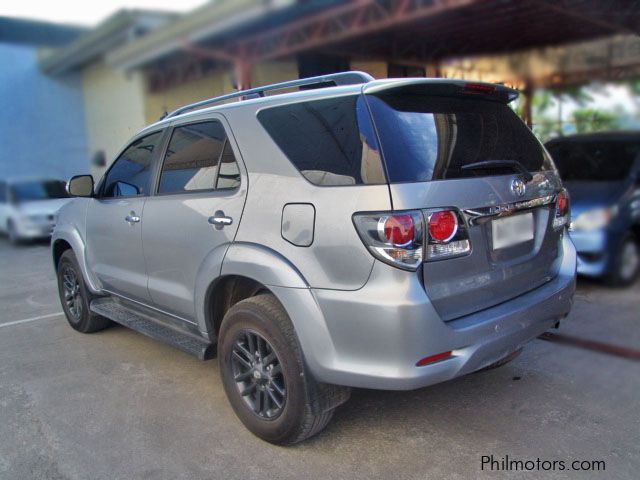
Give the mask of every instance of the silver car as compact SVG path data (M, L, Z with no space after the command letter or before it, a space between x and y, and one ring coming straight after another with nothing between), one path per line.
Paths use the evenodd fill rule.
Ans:
M348 72L247 90L183 107L135 135L95 187L90 176L73 177L67 188L77 198L61 210L51 245L62 305L73 329L93 333L116 321L206 360L217 354L223 386L238 417L252 433L274 444L292 444L316 434L329 422L335 408L349 399L350 387L405 390L419 388L506 363L530 340L555 326L569 313L575 288L576 252L566 232L569 215L568 199L549 154L508 106L518 92L498 85L439 79L375 80L361 72Z

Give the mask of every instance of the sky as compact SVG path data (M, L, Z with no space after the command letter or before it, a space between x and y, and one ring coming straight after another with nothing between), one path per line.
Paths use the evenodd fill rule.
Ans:
M54 22L75 24L89 26L95 25L120 9L128 8L156 9L180 12L186 12L206 3L209 0L2 0L0 4L0 16L29 18Z

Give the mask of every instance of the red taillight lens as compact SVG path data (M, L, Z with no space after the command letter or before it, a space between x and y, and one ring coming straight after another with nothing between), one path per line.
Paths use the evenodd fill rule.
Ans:
M452 351L446 351L448 352L444 352L434 355L420 359L416 364L416 366L423 366L442 360L446 359L452 356Z
M496 91L496 87L492 85L483 84L479 83L466 83L464 86L464 90L468 92L475 93L482 93L486 94L488 93L492 93Z
M554 229L559 230L563 228L570 223L570 217L569 212L570 208L570 202L568 193L565 188L558 193L556 200L556 209L555 216L553 222Z
M458 227L457 217L453 212L445 210L432 213L429 217L428 226L429 233L431 238L439 242L445 243L451 240L455 235L457 233Z
M403 211L399 213L387 212L361 212L353 215L353 222L360 237L366 246L375 257L386 263L408 270L416 270L423 260L424 240L424 219L421 210Z
M394 215L386 218L383 225L384 237L393 244L399 246L403 246L409 244L414 240L415 234L415 229L413 219L410 215Z
M565 215L567 212L569 204L568 199L566 193L563 191L558 194L557 201L557 214L560 215Z

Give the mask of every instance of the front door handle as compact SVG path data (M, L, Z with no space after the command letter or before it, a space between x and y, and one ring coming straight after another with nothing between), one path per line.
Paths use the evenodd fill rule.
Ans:
M131 211L130 214L125 217L125 221L132 225L135 223L141 222L140 221L140 217L136 215L134 211Z
M209 217L208 220L209 223L215 226L218 231L226 226L232 225L233 221L232 217L226 216L223 211L219 210L215 212L214 216Z

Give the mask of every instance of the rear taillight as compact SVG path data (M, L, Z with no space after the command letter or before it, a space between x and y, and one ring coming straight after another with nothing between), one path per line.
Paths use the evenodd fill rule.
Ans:
M467 230L457 210L444 209L426 212L418 211L366 213L354 213L353 220L357 231L365 245L375 257L389 264L408 270L416 270L423 260L426 252L426 261L443 259L467 254L471 250Z
M423 237L424 239L422 214L419 210L395 213L390 212L354 214L353 220L361 239L374 256L387 263L407 270L416 270L423 260Z
M445 243L451 240L457 232L458 228L458 223L456 214L448 210L443 211L438 211L430 214L428 220L428 227L430 238L431 238L438 242Z
M467 230L459 214L456 210L438 210L426 213L428 226L428 234L426 254L427 261L433 260L437 260L464 255L469 253L471 249Z
M556 198L556 209L553 224L554 229L558 230L563 228L569 224L570 216L570 201L568 193L566 189L562 189L558 194Z

